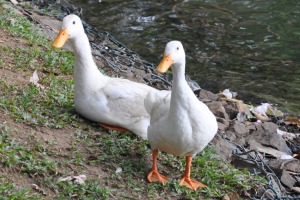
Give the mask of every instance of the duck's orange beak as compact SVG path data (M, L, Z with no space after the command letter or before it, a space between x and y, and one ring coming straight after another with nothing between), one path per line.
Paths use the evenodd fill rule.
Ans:
M166 55L165 53L163 57L163 58L160 63L155 69L155 72L160 73L164 73L171 67L173 63L173 58L172 60L171 54Z
M60 48L63 47L67 40L69 39L70 35L68 32L67 28L63 29L60 29L59 33L55 39L52 43L52 47L56 48Z

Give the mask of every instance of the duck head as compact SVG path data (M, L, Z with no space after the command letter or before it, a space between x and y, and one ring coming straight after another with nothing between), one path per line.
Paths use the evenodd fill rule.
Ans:
M166 44L163 58L159 65L156 67L155 71L159 73L164 73L173 65L174 68L180 67L185 65L185 52L182 43L178 41L172 41Z
M74 38L78 35L84 33L84 29L82 23L80 19L77 15L71 14L63 18L63 20L61 28L59 32L59 33L55 39L52 44L52 47L56 48L60 48L64 46L65 42L69 39L73 39Z

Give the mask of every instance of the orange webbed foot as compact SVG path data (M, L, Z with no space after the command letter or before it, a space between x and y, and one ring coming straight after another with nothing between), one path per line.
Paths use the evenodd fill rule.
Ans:
M149 182L161 182L163 184L169 180L168 178L162 175L157 171L156 170L153 170L148 174L147 178Z
M101 123L100 122L100 126L104 128L109 130L118 131L122 133L129 131L128 130L124 128L117 126L107 124Z
M201 188L203 188L207 186L203 184L202 183L191 179L186 177L183 177L180 182L180 183L178 184L183 185L191 189L196 190L200 187Z

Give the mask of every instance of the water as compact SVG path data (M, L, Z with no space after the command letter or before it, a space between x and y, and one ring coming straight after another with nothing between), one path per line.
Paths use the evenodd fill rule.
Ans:
M300 53L299 49L300 27L300 2L296 0L192 0L185 1L181 0L108 0L96 1L74 0L75 5L83 8L83 19L101 31L107 31L126 46L139 54L151 63L159 63L166 43L171 40L181 40L184 46L187 56L187 73L192 79L197 81L201 87L216 93L228 88L239 93L238 98L243 100L247 103L258 104L262 102L270 102L277 105L279 109L293 114L300 115L300 107L299 103L300 97Z

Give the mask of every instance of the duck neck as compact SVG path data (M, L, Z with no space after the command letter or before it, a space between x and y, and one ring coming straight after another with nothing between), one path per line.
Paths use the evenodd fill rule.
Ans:
M186 95L187 90L189 89L187 83L185 79L185 63L180 64L174 65L173 65L172 69L173 73L173 77L172 88L171 98L169 114L171 116L181 116L182 107L185 107ZM174 117L170 117L170 119L174 119ZM177 118L176 117L175 122L177 122Z
M79 89L94 88L95 86L96 85L101 87L101 77L105 77L104 76L99 70L94 61L92 54L91 49L87 35L84 33L78 36L78 38L74 38L71 42L72 47L75 55L75 67L74 72L75 88Z
M88 64L93 63L93 67L95 65L94 62L92 55L91 49L87 35L84 33L77 38L74 38L71 43L75 56L75 60L76 64L79 63L80 63L80 67L91 67L86 64Z
M172 89L172 93L175 92L179 92L183 89L185 89L181 87L187 84L185 78L185 62L183 62L179 64L174 64L172 68L173 72L173 78Z

